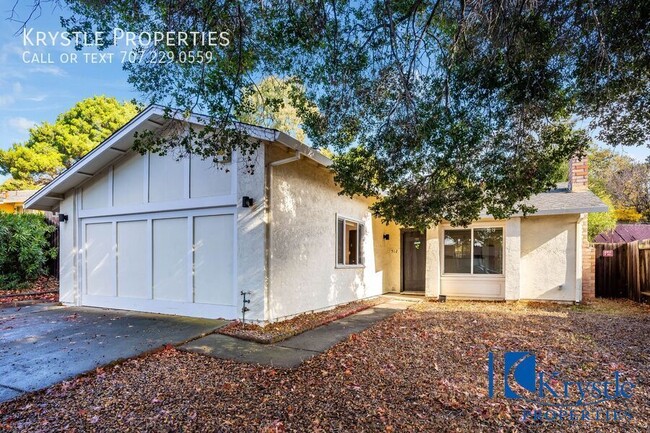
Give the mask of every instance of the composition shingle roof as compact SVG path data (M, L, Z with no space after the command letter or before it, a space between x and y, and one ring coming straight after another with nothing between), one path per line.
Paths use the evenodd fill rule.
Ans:
M19 190L17 191L12 191L0 192L0 203L22 203L28 199L32 195L37 191L35 190Z
M568 188L568 184L566 183L558 183L554 189L533 196L523 202L524 204L535 207L537 211L533 213L528 213L527 216L544 215L578 214L582 213L603 212L608 210L607 205L600 200L597 196L590 191L578 192L570 192ZM487 213L483 211L482 216L489 217ZM522 216L522 214L516 214L513 216Z
M599 243L625 243L640 240L650 239L650 224L618 224L615 229L603 232L599 234L594 238L594 242Z
M607 211L608 207L595 194L590 191L578 192L570 192L567 183L558 183L555 189L542 193L533 196L523 203L534 206L537 210L533 215L544 215L559 214L580 213L603 212Z

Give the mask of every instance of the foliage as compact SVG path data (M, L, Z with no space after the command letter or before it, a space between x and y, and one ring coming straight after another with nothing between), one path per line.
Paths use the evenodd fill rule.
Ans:
M53 431L95 432L184 431L281 433L286 432L356 432L379 433L426 432L525 432L546 433L647 432L647 421L650 414L650 388L647 383L650 339L650 307L625 300L597 300L577 306L545 303L423 302L350 336L329 350L304 362L300 367L287 369L220 358L168 348L107 366L0 405L0 424L8 431L32 432ZM525 412L545 409L520 399L508 399L503 396L503 353L523 348L537 355L537 371L560 372L561 378L548 380L550 388L561 389L561 380L592 381L610 380L618 370L622 380L635 383L632 399L612 398L587 407L590 420L581 420L582 408L575 410L576 419L564 414L545 421L523 416ZM495 398L488 396L487 355L494 351L495 373ZM87 349L66 343L66 351ZM106 345L97 345L96 350L111 350ZM53 375L61 363L49 366ZM30 350L22 345L23 357ZM552 402L565 403L561 397Z
M14 304L25 301L52 302L59 302L58 296L59 282L57 277L44 275L36 279L35 281L28 284L20 284L14 289L3 289L0 293L2 296L0 299L0 309L3 304Z
M138 113L138 107L130 102L120 103L114 98L103 96L95 96L79 102L66 112L59 115L53 124L46 122L32 128L28 140L23 143L15 143L9 150L0 150L0 173L13 176L2 186L2 190L19 189L35 189L50 182L58 174L100 143Z
M0 288L12 288L21 286L44 274L46 262L50 258L56 257L57 249L51 247L47 237L55 228L46 223L41 214L11 214L0 212Z
M19 180L14 179L10 178L3 182L0 186L0 191L4 192L5 191L31 190L36 190L40 188L40 185L35 184L31 179Z
M639 222L644 216L638 212L632 207L624 207L622 208L616 208L614 212L617 221L620 222L632 223Z
M316 147L330 147L340 153L333 167L345 195L380 196L372 208L379 217L422 229L443 219L463 225L477 218L484 209L498 218L532 210L522 206L520 201L553 185L556 166L573 154L583 152L589 141L568 119L589 118L602 131L601 138L609 143L638 144L650 137L650 102L647 43L649 3L631 0L583 2L578 0L449 2L425 2L418 0L353 2L338 0L319 2L232 2L228 1L162 2L155 0L67 0L75 15L63 21L69 31L123 28L135 32L228 31L228 44L221 46L159 44L136 49L147 54L169 52L176 56L210 52L212 62L126 63L130 82L153 101L172 103L182 116L195 108L210 115L203 133L193 136L181 128L165 139L145 134L138 144L138 150L194 152L206 157L240 148L245 156L253 154L259 143L247 141L237 129L227 129L235 114L251 109L246 97L257 76L288 76L306 90L290 96L305 131Z
M608 206L609 210L605 212L588 213L588 236L590 241L593 241L594 237L602 232L611 230L615 228L617 223L616 213L611 199L601 190L592 191L596 193L603 202Z
M374 298L376 299L356 301L338 306L330 310L315 312L301 314L290 319L272 323L262 326L250 323L243 323L239 321L234 321L224 327L219 329L219 333L231 336L245 340L254 341L263 344L274 344L315 328L325 325L336 320L338 320L385 302L386 301L380 298Z
M641 214L642 219L650 220L650 165L646 162L638 162L627 156L616 153L609 149L599 148L590 151L589 164L589 180L590 188L601 192L610 197L617 209L631 209L635 213L627 213L627 218L637 218L635 214Z
M302 120L297 110L292 103L292 93L304 93L304 89L293 80L270 76L244 90L237 118L243 122L275 129L282 131L303 142L306 141L306 136L301 126Z

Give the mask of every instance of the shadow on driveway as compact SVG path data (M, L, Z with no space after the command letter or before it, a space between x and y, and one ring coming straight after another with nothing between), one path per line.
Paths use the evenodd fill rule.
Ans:
M18 308L0 309L0 402L14 398L23 393L42 389L64 380L69 379L103 365L142 354L168 344L177 345L207 334L224 325L225 321L79 307L62 307L51 304L39 304Z

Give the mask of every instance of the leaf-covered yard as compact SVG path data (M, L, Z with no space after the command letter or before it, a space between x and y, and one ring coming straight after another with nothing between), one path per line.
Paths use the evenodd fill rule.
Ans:
M483 431L630 431L647 432L650 428L650 308L623 301L599 301L587 307L480 303L422 303L380 323L293 370L262 368L169 349L95 372L88 376L0 405L0 429L19 431L160 431L307 432L352 431L356 432ZM563 378L578 380L607 380L616 371L636 385L632 399L597 405L601 414L613 414L615 410L628 411L634 417L620 421L522 421L522 410L534 408L529 404L504 399L501 372L504 351L534 351L540 371L560 371ZM496 399L487 397L487 357L490 350L496 354Z

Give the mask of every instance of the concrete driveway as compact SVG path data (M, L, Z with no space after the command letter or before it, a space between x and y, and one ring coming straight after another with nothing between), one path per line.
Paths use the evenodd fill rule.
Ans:
M14 398L23 393L41 389L101 366L123 359L133 357L168 344L177 345L210 333L227 322L220 320L212 320L91 308L71 307L62 307L51 304L38 304L16 308L0 309L0 402Z

